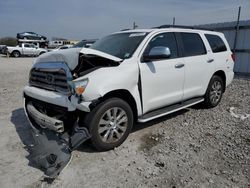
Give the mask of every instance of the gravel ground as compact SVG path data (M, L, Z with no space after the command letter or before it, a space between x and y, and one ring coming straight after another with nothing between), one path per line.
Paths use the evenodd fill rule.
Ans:
M94 150L88 142L81 146L78 150L73 152L73 157L71 162L68 166L54 182L50 182L43 178L41 171L29 164L28 153L25 149L30 137L28 124L22 106L22 90L28 79L28 73L34 58L10 58L0 57L0 152L0 187L98 187L196 187L250 187L250 116L250 80L236 79L228 88L219 106L213 109L204 109L200 106L190 108L160 119L143 124L138 124L123 145L111 151L99 153Z

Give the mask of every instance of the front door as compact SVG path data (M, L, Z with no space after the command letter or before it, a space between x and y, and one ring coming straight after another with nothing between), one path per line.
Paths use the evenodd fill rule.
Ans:
M143 112L144 114L155 109L156 109L182 101L183 94L184 76L184 65L183 58L179 58L177 44L175 34L167 32L169 33L164 33L158 34L154 37L150 41L145 50L143 55L148 54L152 48L157 47L169 47L171 55L167 58L154 60L147 62L140 62L141 88L143 108Z
M23 54L26 55L32 55L34 53L34 49L31 44L24 44L23 50Z

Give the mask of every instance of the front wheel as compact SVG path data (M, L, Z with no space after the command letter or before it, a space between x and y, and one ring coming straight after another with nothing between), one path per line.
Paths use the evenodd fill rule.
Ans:
M205 96L205 100L204 102L206 107L211 108L216 106L220 103L223 93L224 84L222 78L216 75L214 75L211 79L208 86Z
M21 56L19 55L21 55L19 51L13 51L12 54L12 56L16 58L19 57Z
M133 125L133 113L129 105L124 100L117 98L112 98L105 101L98 105L90 112L89 112L85 118L85 125L89 127L89 130L92 137L91 138L92 143L95 148L100 151L104 151L112 149L121 145L125 140L128 136L130 132Z

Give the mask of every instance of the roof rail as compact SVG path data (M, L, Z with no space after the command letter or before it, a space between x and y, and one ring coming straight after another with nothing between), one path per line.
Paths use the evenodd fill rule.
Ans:
M154 29L172 28L176 28L191 29L204 30L215 31L213 30L208 28L204 28L193 26L178 25L160 25L162 26L154 27Z

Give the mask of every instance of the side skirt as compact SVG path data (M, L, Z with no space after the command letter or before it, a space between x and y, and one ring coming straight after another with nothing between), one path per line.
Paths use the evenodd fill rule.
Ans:
M142 123L158 118L175 112L186 108L202 102L204 101L204 98L200 97L201 98L195 98L185 101L181 103L176 104L159 109L152 111L143 115L138 118L138 122Z

